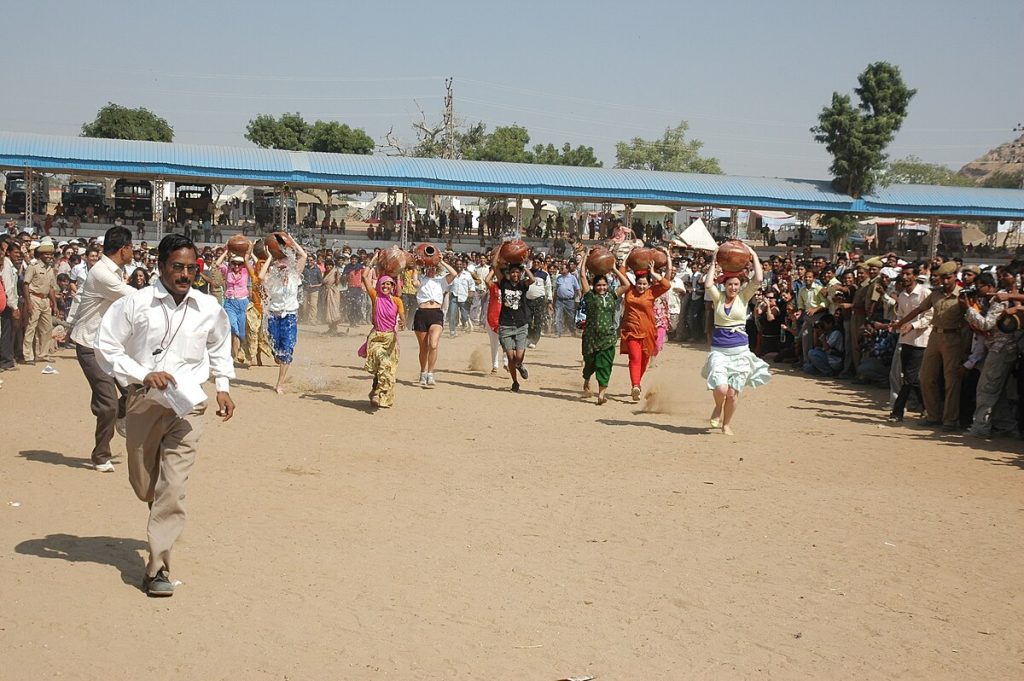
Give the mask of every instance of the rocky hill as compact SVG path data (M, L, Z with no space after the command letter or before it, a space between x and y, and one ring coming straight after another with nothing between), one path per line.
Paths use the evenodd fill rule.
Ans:
M1015 140L1008 142L989 151L977 159L963 166L958 173L976 181L979 185L984 183L986 179L998 173L1009 174L1016 174L1024 172L1024 134Z

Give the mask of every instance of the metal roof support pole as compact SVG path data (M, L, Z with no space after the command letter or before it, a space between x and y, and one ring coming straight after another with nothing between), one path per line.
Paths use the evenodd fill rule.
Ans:
M287 231L288 208L287 203L287 189L286 185L281 185L279 192L279 230L285 232Z
M939 218L933 216L929 221L930 228L929 231L929 241L928 256L931 257L935 256L939 242L940 229Z
M525 236L525 233L522 227L522 205L523 199L521 195L516 196L516 223L515 227L520 236Z
M25 204L25 223L24 230L33 234L33 211L34 183L33 172L31 168L26 166L24 170Z
M157 242L161 241L163 237L164 225L163 200L164 192L164 179L159 177L154 181L153 188L153 215L155 216L156 224Z
M624 219L625 225L628 230L632 230L633 226L632 216L633 210L636 204L628 201L625 205L625 217Z
M400 235L401 247L404 251L408 248L408 217L409 213L408 206L408 196L407 192L403 192L403 198L401 220L401 228Z

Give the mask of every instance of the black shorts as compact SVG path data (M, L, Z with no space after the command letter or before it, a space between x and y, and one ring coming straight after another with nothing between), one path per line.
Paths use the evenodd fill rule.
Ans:
M443 329L444 321L443 311L439 308L418 308L415 313L414 317L413 330L417 332L427 332L432 325L440 325Z

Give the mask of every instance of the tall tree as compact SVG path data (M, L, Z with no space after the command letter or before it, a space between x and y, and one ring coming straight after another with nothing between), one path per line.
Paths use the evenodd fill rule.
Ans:
M601 167L602 163L596 158L592 147L582 145L572 148L569 142L565 142L560 150L550 143L545 146L540 144L534 145L532 152L532 162L540 164L588 167Z
M94 121L82 125L81 137L168 142L173 141L173 129L165 119L141 107L133 109L110 102L99 110Z
M975 186L975 182L970 178L955 172L944 166L925 162L915 156L908 157L888 163L878 180L884 184L920 184L950 186Z
M310 127L300 113L285 113L276 118L269 114L259 114L247 124L245 138L263 148L290 150L306 150Z
M856 198L872 190L887 159L884 151L906 118L908 106L916 91L905 86L898 67L886 62L876 62L868 66L858 78L859 86L854 90L860 100L858 106L854 107L849 96L834 91L831 104L823 108L818 117L819 124L810 129L816 141L824 144L834 160L830 168L834 176L833 185L836 189Z
M838 251L846 248L849 235L855 231L858 225L856 217L849 214L825 213L819 219L819 224L825 227L828 236L830 248L833 255Z
M531 153L525 148L530 140L530 135L525 127L514 124L510 126L498 126L490 134L484 134L476 144L464 146L461 150L464 158L469 160L498 161L521 163L528 163L532 161Z
M695 139L687 140L688 122L684 120L674 127L666 128L661 140L646 140L636 137L628 142L620 142L616 144L616 168L716 174L721 174L722 170L717 159L699 155L704 143Z
M374 140L363 130L333 121L327 122L318 120L311 125L307 137L307 147L310 151L334 153L371 154L375 146Z

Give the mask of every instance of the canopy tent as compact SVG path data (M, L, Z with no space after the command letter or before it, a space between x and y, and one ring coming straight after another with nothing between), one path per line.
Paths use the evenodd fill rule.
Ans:
M632 210L632 215L659 215L672 214L677 213L675 209L664 205L646 204L637 204ZM611 211L617 214L626 212L626 205L622 203L618 203L611 206Z
M671 241L675 245L697 249L713 251L717 248L718 244L707 229L703 221L698 218L686 228L676 237Z

